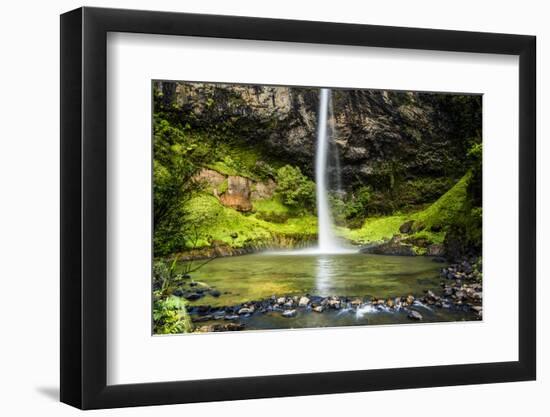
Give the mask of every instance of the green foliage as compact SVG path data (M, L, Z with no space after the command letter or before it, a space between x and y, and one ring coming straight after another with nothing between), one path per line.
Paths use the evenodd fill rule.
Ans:
M470 164L471 168L472 175L472 179L469 185L469 193L471 197L471 202L472 206L477 207L481 207L482 203L482 154L483 152L482 147L482 143L476 143L474 142L468 152L468 160Z
M472 210L469 199L468 188L472 175L469 171L466 175L436 201L425 209L408 215L404 214L398 214L390 216L368 218L360 229L343 232L344 237L362 244L384 241L399 233L399 227L408 220L414 220L413 233L407 237L412 241L421 239L431 243L443 243L447 233L456 228L468 230L471 235L468 239L470 244L477 238L481 241L481 210Z
M193 326L189 315L186 308L186 301L173 295L163 299L157 291L152 295L154 296L153 305L153 334L171 334L188 333L193 331Z
M471 138L477 138L476 141L480 143L482 123L482 100L481 95L471 95L445 94L438 97L438 105L443 114L448 118L453 129L452 134L457 138L461 139L454 142L461 147L462 155L466 155L470 144L464 139Z
M344 234L345 237L355 242L363 244L377 242L381 242L389 239L395 234L399 233L399 227L408 219L404 216L397 215L393 216L379 217L368 218L360 229L355 230L351 230Z
M315 238L317 233L317 218L311 215L301 215L297 217L289 217L282 223L274 222L271 218L269 221L264 218L265 214L271 211L284 215L289 209L281 205L276 198L269 200L262 200L254 202L256 213L249 215L245 215L231 208L223 206L215 196L203 193L189 201L187 205L189 213L186 220L196 225L199 238L196 243L197 248L209 247L215 244L225 244L234 248L262 246L287 238L306 240Z
M465 205L467 204L468 196L467 190L469 182L471 178L471 174L469 171L464 177L434 203L424 210L411 217L415 221L415 225L420 223L424 229L442 228L454 223L459 217L463 215Z
M176 296L172 295L173 290L181 283L182 274L177 272L178 257L176 257L169 263L158 260L153 263L153 334L170 334L191 332L193 328L192 323L186 308L186 301Z
M220 195L226 192L228 188L228 180L226 179L218 186L217 191L219 196Z
M154 163L154 254L158 257L193 249L225 244L237 248L258 245L292 237L314 238L317 234L315 212L315 185L302 171L305 166L285 165L289 160L283 148L277 155L265 148L265 140L275 129L284 128L276 118L255 117L254 109L244 108L247 104L240 94L232 89L205 85L200 91L200 96L186 102L185 84L156 82L154 86ZM377 159L373 157L374 173L350 179L345 194L329 196L339 233L360 243L387 239L398 232L399 226L407 220L414 220L414 230L410 238L440 243L447 236L470 246L481 246L482 148L481 141L481 98L472 96L397 93L389 95L402 119L400 128L410 142L385 145L384 154ZM206 194L202 183L196 180L198 171L208 167L224 175L242 176L256 181L277 180L275 197L253 202L253 212L242 213L222 205L214 196ZM440 116L445 132L443 139L452 143L448 151L432 153L426 143L441 140L422 125L422 115L414 111L425 102ZM218 195L226 192L228 184L225 180L217 188ZM454 185L467 170L467 175Z
M154 117L154 127L153 196L154 250L155 256L164 255L182 249L185 245L186 237L189 231L184 221L185 213L185 203L197 193L202 190L202 184L194 178L208 154L208 149L203 145L199 145L194 138L180 129L174 127L166 120Z
M361 225L370 212L369 204L370 204L372 197L372 190L370 186L359 186L358 188L344 197L339 194L331 194L329 195L332 212L336 225L346 226L352 228L356 228L361 227Z
M207 167L225 175L240 176L259 181L274 177L275 172L271 164L263 160L261 154L258 150L251 147L242 146L229 143L223 143L217 145L210 156L211 162L207 163Z
M426 241L428 244L435 243L440 244L444 242L445 235L444 231L435 232L431 230L424 229L420 231L412 233L407 240L414 242L420 240Z
M290 208L284 205L281 200L280 196L276 195L272 197L272 198L254 201L253 206L256 214L256 218L263 220L267 222L279 223L283 223L287 221L293 214Z
M395 213L397 211L416 211L435 201L443 194L452 187L456 180L449 176L429 177L431 176L413 176L407 179L398 175L392 175L388 174L377 182L376 186L359 184L355 186L352 192L355 197L364 187L368 192L368 198L360 199L361 205L356 205L358 218L362 212L363 218L369 215L386 215ZM348 203L355 204L354 199L351 199ZM393 184L393 188L389 187Z
M284 204L295 209L306 211L311 211L315 206L316 197L315 194L315 183L305 176L302 173L299 167L289 165L285 165L277 170L277 187L276 191Z
M209 164L209 168L216 170L216 171L225 175L251 177L253 177L252 173L250 172L248 168L241 159L235 159L230 155L225 155L219 160L213 163Z
M273 166L267 162L262 160L257 160L255 164L253 169L253 173L261 180L272 179L276 177L276 172Z
M402 210L408 210L420 207L428 202L430 203L436 200L452 187L455 182L451 177L418 177L416 178L404 181L400 188L399 192L400 206Z

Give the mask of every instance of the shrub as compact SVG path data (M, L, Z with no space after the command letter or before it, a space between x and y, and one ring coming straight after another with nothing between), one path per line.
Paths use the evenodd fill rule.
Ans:
M345 198L337 194L330 194L330 201L334 220L336 224L353 228L361 227L362 223L369 213L369 206L372 196L372 189L368 186L361 186L352 194L348 194Z
M289 165L286 165L277 170L277 187L276 192L281 198L284 204L295 209L306 211L312 210L315 206L316 197L315 194L315 183L301 173L300 168Z
M188 333L193 331L193 326L186 308L186 302L179 297L173 296L162 298L158 292L154 292L153 313L153 334L169 334Z

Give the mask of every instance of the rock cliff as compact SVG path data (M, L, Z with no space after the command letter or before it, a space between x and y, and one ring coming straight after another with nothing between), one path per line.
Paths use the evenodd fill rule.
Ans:
M410 178L418 176L443 176L450 172L460 176L468 144L467 139L481 132L481 96L476 96L368 90L333 89L332 119L335 154L339 154L344 185L351 186L358 180L372 183L393 181L395 176ZM239 137L247 143L256 146L261 145L266 153L287 163L300 165L304 172L312 177L317 122L318 88L307 88L168 82L156 82L155 87L157 94L161 95L165 107L177 112L180 120L184 120L197 129L223 125L227 134ZM460 106L460 112L456 111L456 106Z

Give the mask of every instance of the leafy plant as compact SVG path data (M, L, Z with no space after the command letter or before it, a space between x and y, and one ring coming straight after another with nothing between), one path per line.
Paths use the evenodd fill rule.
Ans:
M153 199L154 248L156 257L175 252L184 248L188 226L185 222L185 203L203 189L203 183L197 180L196 176L205 157L205 149L195 143L193 139L181 130L171 126L169 122L163 119L155 118L154 126Z
M329 195L332 212L336 224L353 228L361 227L362 223L369 214L370 210L369 206L372 196L372 191L370 186L361 186L353 192L349 192L345 197L338 193L332 193Z
M187 304L183 299L173 296L163 297L157 292L154 293L153 308L153 330L154 334L169 334L188 333L193 331L193 325L187 310Z
M303 210L304 211L309 211L314 208L316 199L315 194L315 184L301 172L300 168L290 165L286 165L278 169L277 174L277 186L276 191L281 198L284 204L290 207Z

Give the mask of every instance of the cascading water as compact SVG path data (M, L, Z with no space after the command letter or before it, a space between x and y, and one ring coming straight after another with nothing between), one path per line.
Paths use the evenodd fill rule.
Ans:
M315 168L316 190L318 225L318 247L292 251L270 252L274 254L319 255L318 276L318 289L322 294L326 283L331 281L332 263L322 255L357 253L356 249L343 245L341 240L334 235L332 218L328 195L328 183L329 159L331 147L331 132L334 133L334 128L329 126L329 114L333 114L330 89L322 88L320 94L317 135ZM340 174L338 156L335 152L332 156L337 159L334 162L336 173L336 186L341 193L341 185L338 178ZM336 153L336 148L332 147Z
M339 253L347 250L341 246L339 241L334 235L332 227L332 218L328 198L328 182L327 173L329 149L330 145L328 131L328 122L329 104L331 97L331 93L330 89L322 88L320 91L320 99L318 121L315 173L316 177L316 189L318 224L318 251L321 253Z

